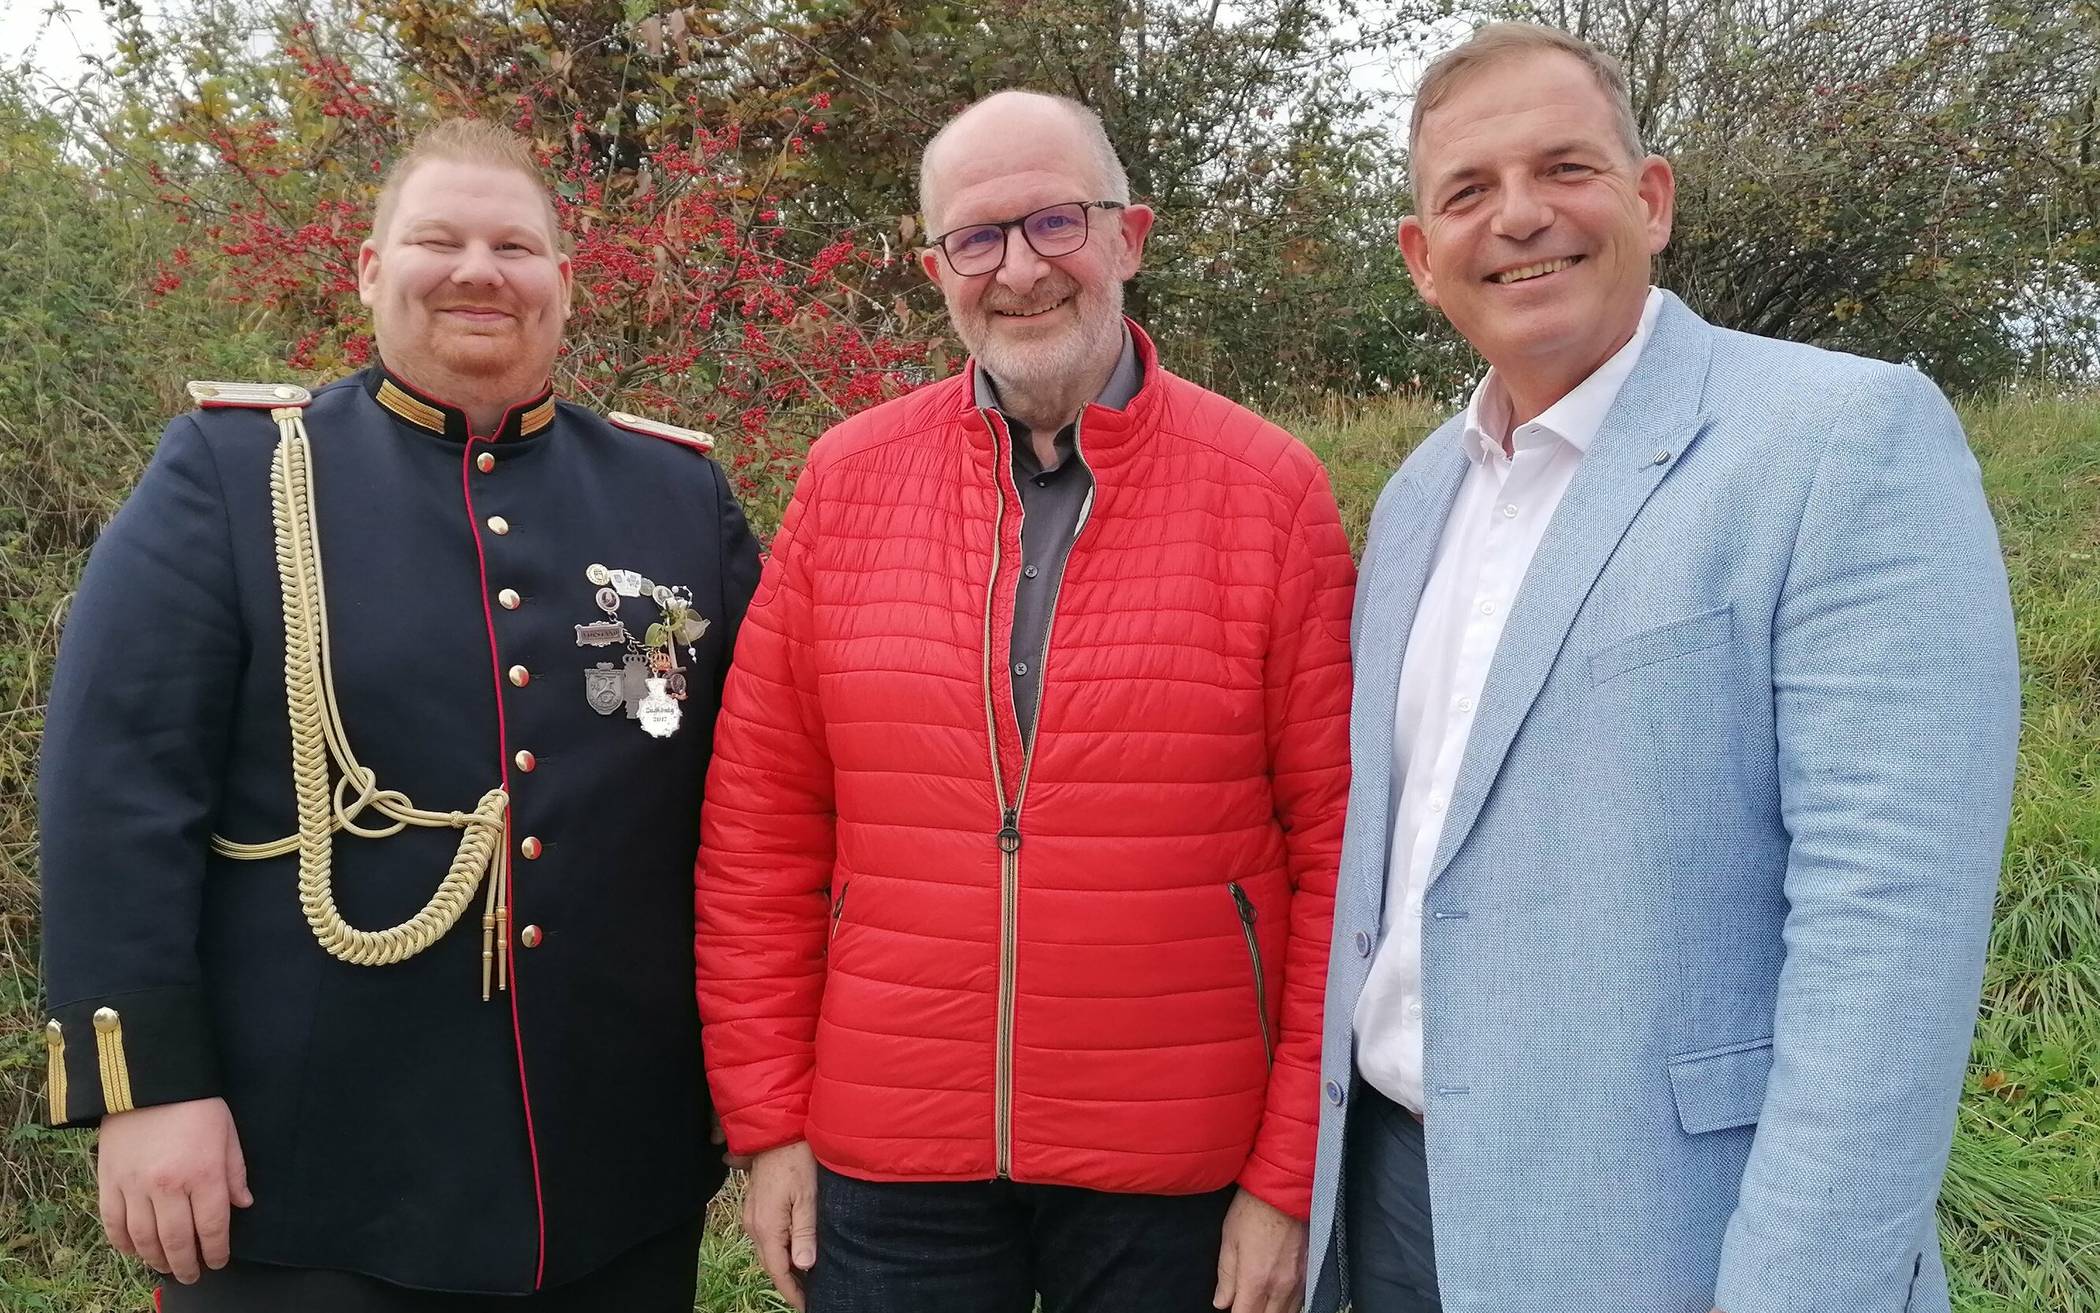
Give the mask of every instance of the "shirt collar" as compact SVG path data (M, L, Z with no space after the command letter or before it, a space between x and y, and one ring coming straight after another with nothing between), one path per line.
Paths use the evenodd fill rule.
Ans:
M1584 454L1600 430L1615 399L1637 362L1663 304L1662 290L1651 285L1634 335L1602 365L1535 419L1517 428L1512 445L1517 451L1562 440ZM1474 391L1466 409L1462 447L1477 464L1502 445L1502 435L1509 432L1511 416L1509 396L1492 368Z
M1143 369L1127 322L1123 327L1123 346L1117 364L1094 404L1113 410L1122 410L1136 397L1143 384ZM1000 409L1000 403L996 382L980 361L974 375L975 405L979 408Z
M554 420L556 412L550 382L531 397L509 408L494 434L474 435L464 410L415 389L380 363L365 370L363 382L368 395L397 419L417 429L463 442L475 437L488 441L530 436L546 429Z

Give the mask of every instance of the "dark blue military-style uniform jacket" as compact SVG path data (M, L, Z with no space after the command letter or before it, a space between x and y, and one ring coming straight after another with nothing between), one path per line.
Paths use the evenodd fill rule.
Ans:
M509 789L511 987L482 1000L480 899L429 951L392 966L351 965L323 951L300 909L296 856L236 861L211 852L210 837L267 842L295 831L281 592L273 544L270 461L280 433L266 409L207 409L173 421L139 487L96 545L71 613L52 690L40 773L45 962L59 1123L90 1124L107 1110L223 1095L233 1112L255 1203L234 1216L232 1253L249 1261L355 1270L409 1286L460 1292L525 1292L583 1276L635 1244L696 1217L725 1175L710 1130L693 985L691 877L712 726L738 623L757 580L757 548L721 471L702 452L543 397L511 411L496 438L470 437L464 417L373 370L319 390L306 408L335 689L355 756L419 809L468 811L496 784ZM622 570L689 590L706 632L678 650L687 696L671 737L646 734L620 695L629 648L583 645L576 626L607 622L597 579ZM443 879L462 831L414 827L389 838L334 837L334 896L352 926L383 929L415 913ZM654 598L618 597L618 618L638 641L659 615Z

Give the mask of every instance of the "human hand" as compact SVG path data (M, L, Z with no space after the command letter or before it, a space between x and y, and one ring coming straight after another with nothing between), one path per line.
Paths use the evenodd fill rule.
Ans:
M722 1162L732 1170L748 1171L752 1164L752 1156L728 1151L726 1141L726 1134L717 1116L710 1112L709 1120L710 1128L710 1143L723 1149Z
M1233 1313L1294 1313L1302 1301L1307 1247L1307 1225L1292 1218L1243 1189L1236 1193L1224 1221L1213 1307Z
M752 1156L743 1207L743 1226L776 1290L799 1313L806 1307L802 1277L816 1262L816 1205L817 1175L815 1159L806 1142L796 1141Z
M216 1270L227 1264L231 1206L245 1208L254 1202L246 1184L245 1165L231 1113L223 1099L210 1098L140 1108L106 1116L101 1122L97 1164L99 1209L106 1236L113 1246L187 1285L199 1280L201 1265Z

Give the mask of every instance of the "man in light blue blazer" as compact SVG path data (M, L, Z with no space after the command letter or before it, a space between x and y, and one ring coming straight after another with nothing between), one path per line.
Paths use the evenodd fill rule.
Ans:
M2018 723L2016 654L2006 581L1974 458L1939 391L1912 369L1714 329L1648 280L1674 214L1671 168L1641 149L1623 75L1609 58L1552 29L1496 24L1433 65L1420 90L1411 145L1418 207L1400 237L1415 283L1492 366L1468 407L1409 456L1374 511L1355 610L1351 793L1328 988L1309 1306L1389 1313L1945 1313L1949 1300L1933 1215L1972 1032L2010 795Z

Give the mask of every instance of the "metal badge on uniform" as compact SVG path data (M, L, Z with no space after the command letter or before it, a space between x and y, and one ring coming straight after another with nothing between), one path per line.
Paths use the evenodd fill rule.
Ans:
M609 662L601 662L584 672L587 702L591 709L602 716L611 714L620 709L623 703L623 672Z
M624 644L627 649L618 668L602 661L584 671L586 702L599 715L608 716L621 707L654 738L673 736L683 719L679 703L688 697L687 671L679 659L679 647L687 649L708 631L710 621L694 613L691 590L683 585L663 585L637 572L592 564L585 576L596 588L594 600L606 619L574 626L578 647L607 647ZM647 625L644 638L638 641L620 613L626 598L653 602L661 616Z
M638 718L643 729L654 737L663 738L671 736L680 725L681 711L677 702L666 693L666 678L654 677L647 680L648 692L640 704Z

